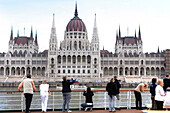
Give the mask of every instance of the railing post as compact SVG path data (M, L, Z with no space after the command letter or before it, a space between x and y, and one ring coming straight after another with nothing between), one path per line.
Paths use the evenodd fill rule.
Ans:
M131 98L132 94L131 96L131 90L129 90L129 100L130 98L129 103L129 109L131 109Z
M106 109L106 92L104 92L104 101L105 105L104 103L105 107L105 111Z
M24 101L23 93L21 93L21 109L23 113L24 107L24 103L23 99Z
M53 100L53 112L54 110L54 92L52 92Z
M128 110L129 98L129 90L127 93L127 108Z
M79 92L79 110L81 110L81 92Z

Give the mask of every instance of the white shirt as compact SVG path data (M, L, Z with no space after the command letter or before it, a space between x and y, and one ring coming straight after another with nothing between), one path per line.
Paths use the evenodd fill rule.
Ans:
M24 93L26 93L33 94L33 90L32 81L34 81L30 78L27 78L23 80L23 85Z
M40 87L40 95L48 95L49 84L41 84Z
M164 96L160 96L163 95L165 95L164 91L162 86L158 85L157 86L155 92L156 93L155 98L155 100L160 101L164 101Z
M167 96L166 94L165 99L164 106L170 106L170 92L168 90L167 92Z

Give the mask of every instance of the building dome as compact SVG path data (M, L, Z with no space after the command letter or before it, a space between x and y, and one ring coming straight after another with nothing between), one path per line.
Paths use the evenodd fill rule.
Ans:
M86 32L86 27L83 21L78 17L77 4L76 5L74 16L67 25L66 30L66 32L73 31L82 31Z
M66 30L67 32L72 31L82 31L86 32L86 27L84 23L80 18L75 16L74 18L70 20L70 21L67 25Z

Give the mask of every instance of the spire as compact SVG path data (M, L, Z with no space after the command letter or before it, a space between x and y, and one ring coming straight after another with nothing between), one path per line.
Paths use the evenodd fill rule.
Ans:
M160 53L159 46L158 47L157 53Z
M76 0L75 9L75 14L74 12L75 17L78 17L77 5L77 1Z
M116 43L117 45L118 37L118 31L116 31Z
M19 36L19 31L18 29L17 36L18 38Z
M96 21L96 13L95 15L94 24L93 31L92 42L96 42L94 43L99 42L98 33Z
M11 31L10 40L13 40L13 26L11 26Z
M103 49L104 51L104 47L103 45Z
M96 14L95 12L95 17L94 24L94 28L97 28L96 21Z
M32 27L31 25L31 29L30 40L33 40L33 36Z
M37 36L37 31L36 29L35 40L35 44L38 45Z
M120 25L119 26L119 40L121 40L121 36Z
M138 37L140 41L141 39L141 35L140 28L140 24L139 26L139 32Z
M135 39L136 37L136 28L135 30Z
M53 12L53 19L52 28L55 28L55 14Z

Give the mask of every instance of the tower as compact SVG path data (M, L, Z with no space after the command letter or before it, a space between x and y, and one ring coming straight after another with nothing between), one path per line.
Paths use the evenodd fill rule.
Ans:
M46 75L47 73L49 78L49 75L51 77L55 77L57 72L57 51L58 53L57 47L58 49L57 44L56 30L55 23L55 16L53 13L53 20L52 25L50 38L49 43L48 58L48 63Z
M13 53L13 27L11 25L11 31L9 43L8 47L8 51L12 53Z
M96 13L95 16L94 23L93 32L91 44L92 58L92 65L93 67L92 74L97 74L100 79L101 68L100 67L100 47L99 42L98 31L96 21Z

